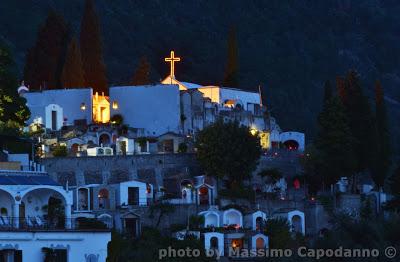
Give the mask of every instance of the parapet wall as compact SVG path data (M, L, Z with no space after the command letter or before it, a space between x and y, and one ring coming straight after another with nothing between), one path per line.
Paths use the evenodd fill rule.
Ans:
M41 163L52 178L61 184L65 184L68 180L69 185L76 185L78 186L97 183L106 184L116 183L133 179L140 179L158 186L162 186L164 178L178 175L184 177L203 175L198 165L194 154L150 154L148 155L116 156L90 157L67 157L47 158L42 160Z

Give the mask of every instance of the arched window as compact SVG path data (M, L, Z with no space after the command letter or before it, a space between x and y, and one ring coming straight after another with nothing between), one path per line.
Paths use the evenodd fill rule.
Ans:
M99 209L109 209L109 191L105 188L103 188L99 190L98 197Z
M302 233L302 218L298 215L294 215L292 218L292 228L294 232Z
M218 238L216 237L212 237L210 240L210 249L218 249Z
M264 249L265 247L265 242L263 238L261 237L260 237L256 239L256 249Z

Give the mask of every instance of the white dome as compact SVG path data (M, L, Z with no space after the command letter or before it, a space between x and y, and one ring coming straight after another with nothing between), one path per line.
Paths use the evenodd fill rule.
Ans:
M20 87L18 89L18 94L25 93L25 92L29 92L29 88L27 88L24 84L24 82L22 82Z

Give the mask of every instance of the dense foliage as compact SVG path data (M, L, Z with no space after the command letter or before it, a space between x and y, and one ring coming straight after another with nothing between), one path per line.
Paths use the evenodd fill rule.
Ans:
M228 179L231 185L238 184L245 179L248 179L254 169L255 169L261 154L261 151L258 136L252 136L248 127L240 126L238 122L231 122L225 123L222 121L218 121L213 124L208 126L198 133L196 138L197 158L202 167L208 175L216 177L220 179Z
M0 134L16 135L20 132L20 128L24 126L25 121L29 118L30 114L29 110L26 105L26 100L17 94L18 85L15 73L14 61L8 48L2 43L0 43Z

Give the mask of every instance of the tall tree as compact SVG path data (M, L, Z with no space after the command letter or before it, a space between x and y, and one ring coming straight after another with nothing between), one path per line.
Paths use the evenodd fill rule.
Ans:
M370 170L373 166L374 153L375 149L374 146L376 142L376 132L374 118L368 99L363 92L357 71L351 70L347 75L343 87L338 86L338 91L341 99L346 109L346 113L353 138L353 149L355 153L357 162L356 171L359 172Z
M236 28L232 27L229 32L228 38L227 49L227 60L224 77L223 82L223 86L230 87L238 87L239 85L239 67L238 48L236 32Z
M333 94L333 91L329 80L325 82L324 89L324 102L325 102L332 98Z
M24 70L24 77L25 81L30 88L34 90L45 89L52 89L61 88L61 75L70 33L68 28L62 16L58 15L54 11L50 11L45 22L41 27L38 33L36 42L34 47L29 50L26 57L26 62Z
M80 44L85 80L85 86L92 87L95 91L108 93L108 87L106 75L106 68L103 60L102 47L102 43L99 19L96 13L93 0L86 0L81 26L80 39Z
M77 40L74 36L71 41L69 45L62 74L62 84L64 88L77 88L85 86L84 81L84 76L80 51Z
M146 56L143 56L140 61L138 66L134 74L132 79L131 84L136 86L137 85L145 85L150 84L150 78L149 80L150 70L150 65L148 61Z
M384 182L391 164L391 151L390 138L386 110L386 106L384 100L384 91L380 82L376 80L375 86L376 122L376 131L377 135L376 140L376 153L374 159L374 164L375 163L372 174L374 181L378 187L382 187L384 184Z
M17 90L18 86L17 81L15 75L15 65L10 52L4 44L0 43L0 134L10 134L14 135L18 133L19 128L23 127L26 120L29 118L30 114L28 107L26 105L26 99L18 95Z
M251 173L256 167L261 153L260 148L259 137L251 135L250 130L246 127L241 126L236 122L224 123L221 119L215 123L206 127L198 134L196 143L197 153L197 159L207 174L221 179L228 178L231 185L237 184L250 177Z
M317 137L315 141L315 145L317 152L316 162L318 175L322 177L325 185L330 185L336 182L342 176L350 176L354 170L354 154L352 148L352 138L351 133L346 115L345 109L340 100L336 95L324 101L323 109L318 118L318 123L319 129Z

